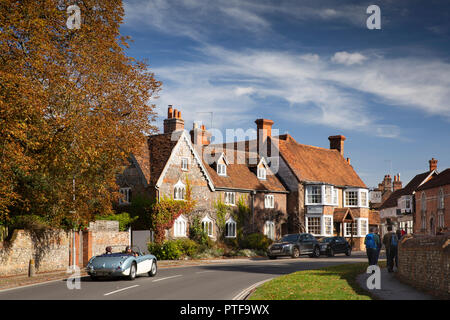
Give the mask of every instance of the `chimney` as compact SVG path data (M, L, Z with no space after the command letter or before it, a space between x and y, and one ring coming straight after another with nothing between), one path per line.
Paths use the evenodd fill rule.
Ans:
M272 124L273 126L274 122L271 120L267 119L258 119L254 122L257 124L257 146L258 154L261 156L270 156L270 146L267 140L268 136L270 139L271 135Z
M164 120L164 132L165 134L170 133L177 131L184 130L184 121L181 117L181 112L176 109L172 109L172 105L169 105L168 111L168 115L167 119Z
M429 170L430 172L436 170L437 168L437 163L439 161L433 158L430 160L429 161Z
M383 182L385 192L386 191L392 191L392 180L390 175L385 175Z
M398 175L394 176L393 188L393 192L394 191L402 189L402 182L400 180L400 174L396 174Z
M346 139L346 137L342 135L335 135L337 136L332 136L328 137L328 138L330 142L330 149L335 149L339 151L342 156L344 155L344 142Z
M194 145L199 145L201 146L210 144L211 134L210 132L206 131L206 129L204 125L203 125L199 128L197 123L194 122L193 127L193 128L190 132L191 140Z
M346 158L347 163L350 165L351 165L351 163L350 158Z

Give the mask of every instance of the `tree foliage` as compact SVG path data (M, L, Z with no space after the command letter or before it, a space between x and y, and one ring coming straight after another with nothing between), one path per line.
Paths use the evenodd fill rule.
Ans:
M157 129L150 123L155 120L154 105L148 102L158 91L161 84L148 69L147 64L126 56L129 38L120 35L119 28L124 16L122 0L78 0L77 4L81 10L81 28L71 30L66 27L67 15L66 8L70 1L44 0L29 1L0 1L0 219L7 220L16 215L35 215L43 217L54 226L60 225L63 220L81 224L91 220L95 214L111 214L111 203L119 194L110 192L117 189L115 178L126 163L130 153L139 153L146 134L152 133ZM61 1L65 6L58 6Z

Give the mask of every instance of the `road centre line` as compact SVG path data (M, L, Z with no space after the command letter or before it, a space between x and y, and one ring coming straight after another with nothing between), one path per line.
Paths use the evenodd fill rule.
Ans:
M104 294L104 296L106 296L119 292L129 289L140 286L138 285L134 285L132 286L120 289Z
M156 282L164 280L173 278L177 277L181 277L183 275L176 275L168 277L167 277L153 280L152 282Z
M203 271L195 272L198 274L202 273L215 272L211 270L207 270L209 271Z

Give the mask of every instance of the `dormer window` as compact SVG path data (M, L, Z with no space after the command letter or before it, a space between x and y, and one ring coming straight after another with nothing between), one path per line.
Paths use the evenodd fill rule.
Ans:
M257 174L258 179L264 180L266 179L266 175L267 173L265 168L263 167L259 168L258 167Z
M227 175L226 170L226 165L224 164L217 164L217 171L218 175L222 176L226 176Z

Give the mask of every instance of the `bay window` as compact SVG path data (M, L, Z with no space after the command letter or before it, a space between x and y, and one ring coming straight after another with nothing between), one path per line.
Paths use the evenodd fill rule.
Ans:
M307 192L307 200L308 204L321 204L322 202L322 197L321 186L307 186L306 190Z

